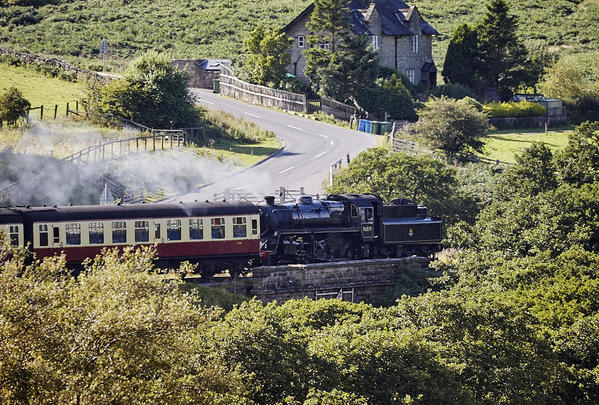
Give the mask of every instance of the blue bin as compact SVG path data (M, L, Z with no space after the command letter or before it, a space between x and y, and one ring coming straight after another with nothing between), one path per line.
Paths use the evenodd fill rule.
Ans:
M360 119L359 121L358 130L362 132L370 133L371 129L371 121L363 119Z

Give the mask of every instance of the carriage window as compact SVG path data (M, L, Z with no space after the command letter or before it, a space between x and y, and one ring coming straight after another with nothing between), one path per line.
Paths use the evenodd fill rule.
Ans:
M92 222L88 224L89 232L89 240L90 244L104 244L104 224L101 222Z
M203 239L203 220L198 218L194 219L190 219L189 221L189 225L190 239L199 240L199 239Z
M224 218L212 218L211 221L211 231L212 239L221 239L225 238L225 225Z
M239 238L246 237L247 235L246 217L234 217L233 220L233 235L235 238Z
M135 221L135 242L148 242L149 240L149 221Z
M81 245L81 225L78 223L65 224L66 238L66 245ZM57 229L59 228L55 228L55 230Z
M40 246L48 246L49 235L48 234L48 225L39 225L39 230Z
M172 241L181 240L181 221L180 219L176 219L174 220L167 220L167 240Z
M253 219L252 222L252 234L255 235L258 233L258 223L257 219Z
M19 244L19 227L17 226L10 226L9 229L9 234L10 240L12 245L18 246Z
M112 222L112 243L126 243L127 239L126 234L126 222L122 221L114 221L116 222Z
M154 225L154 236L155 240L159 240L162 239L161 232L161 224L155 222Z
M56 244L60 242L60 235L59 228L57 227L53 227L53 243Z
M357 206L352 204L351 207L351 216L354 217L358 217L359 215Z

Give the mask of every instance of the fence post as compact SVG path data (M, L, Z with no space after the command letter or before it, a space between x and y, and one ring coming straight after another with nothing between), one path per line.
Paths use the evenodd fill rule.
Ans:
M76 102L76 111L79 111L79 103L77 99Z
M40 110L40 120L44 119L43 118L43 115L44 107L45 106L41 105Z
M66 116L68 116L69 112L69 104L67 101L66 106Z
M55 105L54 114L54 118L55 120L57 116L58 106L59 105Z

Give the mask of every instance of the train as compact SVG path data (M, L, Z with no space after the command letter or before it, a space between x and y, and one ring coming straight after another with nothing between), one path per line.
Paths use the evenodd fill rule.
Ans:
M172 267L183 261L197 264L197 271L205 278L226 271L233 277L246 273L256 266L411 256L431 256L442 250L441 238L442 220L428 215L427 208L404 198L384 204L380 197L370 194L339 194L320 200L308 195L300 196L295 202L275 203L274 196L268 196L259 204L243 201L161 203L96 206L14 207L0 208L0 228L14 245L28 247L38 259L64 253L68 264L76 266L100 253L103 248L151 245L156 247L159 266Z

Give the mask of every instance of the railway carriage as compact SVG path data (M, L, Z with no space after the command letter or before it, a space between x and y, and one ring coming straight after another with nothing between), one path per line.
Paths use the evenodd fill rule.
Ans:
M105 247L156 245L159 265L171 266L183 260L198 263L200 274L209 275L228 269L232 274L236 274L251 266L254 261L259 259L259 212L253 204L241 202L217 203L141 204L106 206L16 208L9 211L22 218L21 224L10 225L11 216L6 214L7 219L2 220L11 231L15 225L25 232L18 234L25 243L29 242L38 259L64 252L68 263L77 264L89 257L94 257ZM15 233L10 233L12 239Z
M0 228L9 239L13 245L20 246L24 246L24 222L22 216L17 212L11 209L7 208L0 208Z

